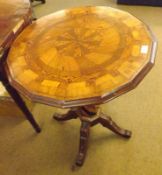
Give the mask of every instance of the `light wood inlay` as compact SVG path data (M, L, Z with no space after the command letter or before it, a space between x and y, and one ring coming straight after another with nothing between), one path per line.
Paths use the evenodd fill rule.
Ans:
M147 66L151 66L152 48L155 48L155 42L149 29L139 20L126 12L107 7L82 7L80 8L74 8L67 10L63 10L42 18L25 29L13 44L7 62L11 79L11 83L21 92L36 101L47 103L49 98L52 106L60 103L63 103L57 106L70 107L69 101L75 101L76 105L81 105L81 101L86 99L97 98L101 103L109 99L109 97L105 98L106 96L121 90L129 83L133 82L136 77L143 71L146 73L149 69L145 72L144 70ZM28 76L26 72L30 71L33 72ZM114 97L119 95L117 92ZM127 91L132 89L128 87ZM22 62L18 60L22 58Z

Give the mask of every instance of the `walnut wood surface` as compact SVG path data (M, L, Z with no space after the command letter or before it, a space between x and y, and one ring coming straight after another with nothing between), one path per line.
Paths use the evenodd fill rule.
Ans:
M72 119L74 119L78 117L81 121L80 136L80 142L78 154L76 158L75 164L79 166L82 166L84 162L86 155L88 144L90 129L90 127L92 127L98 124L100 124L104 127L111 130L113 132L122 137L126 138L130 138L131 136L131 131L124 129L120 127L108 116L103 113L98 107L94 106L82 106L84 107L79 107L68 111L66 114L61 114L63 115L56 113L54 115L54 119L58 121L66 121ZM76 168L74 167L73 167L74 169Z
M28 97L35 101L62 107L68 107L85 105L95 103L95 104L105 102L122 94L128 91L136 86L153 65L156 46L156 42L150 30L139 20L126 12L107 7L83 7L64 10L60 11L40 19L28 27L21 33L12 46L7 62L7 67L12 85Z
M0 61L1 59L5 52L3 51L5 50L9 47L14 39L26 25L27 24L31 21L31 12L29 0L0 0ZM5 99L7 100L5 101L12 100L6 90L0 82L0 100L2 104L4 103ZM0 66L2 66L1 62L0 62ZM13 102L14 101L10 102L13 103Z
M24 25L30 21L31 21L31 9L29 0L0 0L0 54L3 49L10 46L11 43L20 30L22 29Z

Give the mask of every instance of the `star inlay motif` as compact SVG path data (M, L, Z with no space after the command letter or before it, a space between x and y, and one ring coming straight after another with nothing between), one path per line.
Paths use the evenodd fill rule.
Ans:
M57 50L61 55L70 56L75 58L77 57L81 57L87 54L93 50L100 45L101 37L99 33L95 30L93 31L92 29L84 28L76 28L74 29L70 29L66 31L68 32L63 33L63 35L62 36L58 36L54 41L54 45Z

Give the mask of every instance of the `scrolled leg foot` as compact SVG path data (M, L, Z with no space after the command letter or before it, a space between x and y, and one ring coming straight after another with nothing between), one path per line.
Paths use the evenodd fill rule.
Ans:
M104 126L105 127L109 129L115 133L125 138L130 138L132 133L131 132L131 131L124 129L118 126L111 118L111 117L104 115L106 114L101 113L99 117L99 118L98 122Z

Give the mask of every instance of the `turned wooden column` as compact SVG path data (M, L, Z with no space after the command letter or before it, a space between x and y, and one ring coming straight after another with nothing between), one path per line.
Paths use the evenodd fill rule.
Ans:
M123 129L116 124L111 118L102 112L101 111L98 106L92 105L88 105L90 106L85 106L76 108L68 111L67 114L63 114L63 115L56 113L54 115L54 119L58 121L67 121L67 120L79 118L81 122L80 135L80 142L78 154L76 160L75 164L79 166L83 165L85 159L88 146L88 142L90 130L90 127L97 125L95 124L100 124L110 130L116 134L125 138L130 138L131 136L131 131L130 131Z

